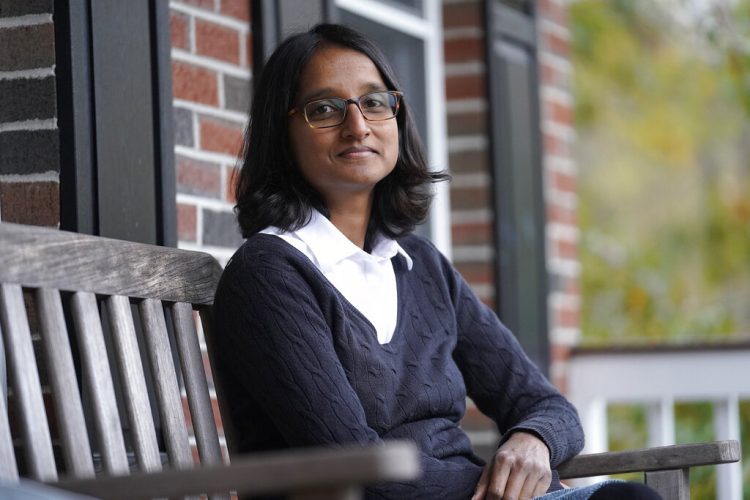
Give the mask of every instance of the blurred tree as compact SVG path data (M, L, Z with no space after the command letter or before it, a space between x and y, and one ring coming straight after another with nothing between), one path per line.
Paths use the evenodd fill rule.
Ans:
M675 340L715 340L720 337L750 335L750 195L750 8L747 4L722 0L698 2L687 0L580 0L570 5L579 177L580 257L582 265L582 329L585 343L612 343Z

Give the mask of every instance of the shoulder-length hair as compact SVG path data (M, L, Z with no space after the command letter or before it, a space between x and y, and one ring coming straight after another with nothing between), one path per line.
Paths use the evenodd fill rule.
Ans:
M309 222L312 207L328 215L323 199L303 176L292 158L287 125L289 111L293 105L300 75L310 58L320 47L334 45L364 53L373 62L389 90L400 90L390 65L377 47L363 35L345 26L330 24L319 24L307 32L293 35L280 44L268 60L257 83L250 112L250 123L244 141L243 163L235 182L236 212L243 237L248 237L269 226L275 226L287 231L297 230ZM406 99L404 99L397 117L399 141L399 154L394 170L375 186L373 208L368 227L366 242L371 244L373 235L380 232L389 237L396 238L409 232L426 217L432 197L431 183L447 179L448 175L441 172L430 172L426 163L424 151Z

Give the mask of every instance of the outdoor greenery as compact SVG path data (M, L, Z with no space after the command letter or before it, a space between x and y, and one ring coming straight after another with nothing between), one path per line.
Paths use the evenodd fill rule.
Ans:
M572 52L579 175L579 219L581 231L582 294L584 343L647 343L657 341L717 341L730 337L750 337L750 117L750 2L654 0L585 0L571 3Z
M622 345L662 343L721 342L750 338L750 2L737 0L573 0L569 3L576 135L575 159L579 170L579 213L582 298L583 345ZM609 409L610 450L647 446L645 408L636 406L616 406ZM710 404L676 405L677 442L704 441L714 439ZM740 403L746 500L750 500L750 401ZM692 475L693 499L715 498L715 471L711 468L698 468Z

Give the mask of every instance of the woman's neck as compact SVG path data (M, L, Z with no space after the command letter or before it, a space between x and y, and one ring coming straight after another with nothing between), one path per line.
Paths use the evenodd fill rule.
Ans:
M351 241L359 247L364 249L365 243L372 207L372 195L365 197L347 197L346 199L332 200L327 200L327 207L329 211L331 223L335 226Z

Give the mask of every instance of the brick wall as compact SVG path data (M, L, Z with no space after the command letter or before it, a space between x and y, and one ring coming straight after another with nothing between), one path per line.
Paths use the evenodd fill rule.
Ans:
M482 299L492 307L495 299L494 278L493 217L491 193L487 99L485 84L487 73L485 55L484 4L479 0L443 0L443 6L449 162L453 179L451 187L452 226L454 263ZM541 0L537 3L538 25L539 73L541 81L544 195L547 210L546 245L550 291L548 303L550 340L552 357L551 378L558 387L565 390L565 368L571 347L578 340L578 264L576 258L575 167L570 154L570 142L573 136L570 85L570 64L567 58L568 31L563 0ZM470 404L463 425L469 432L478 451L486 456L494 449L497 437L493 424Z
M0 2L0 220L11 222L57 227L59 223L59 137L56 120L55 58L54 29L52 21L52 0L31 0L22 2Z
M579 264L577 258L578 230L576 212L576 168L571 151L574 138L571 84L571 65L569 61L569 36L565 0L541 0L537 2L538 14L539 72L541 83L540 94L542 117L544 192L547 221L546 233L547 245L547 266L549 274L549 307L551 354L550 376L553 382L564 391L566 380L566 369L571 349L580 339L580 323Z
M175 133L175 158L177 186L178 247L208 251L224 263L241 242L232 210L234 202L231 192L231 173L236 165L247 120L251 81L251 45L249 0L178 0L170 2Z

